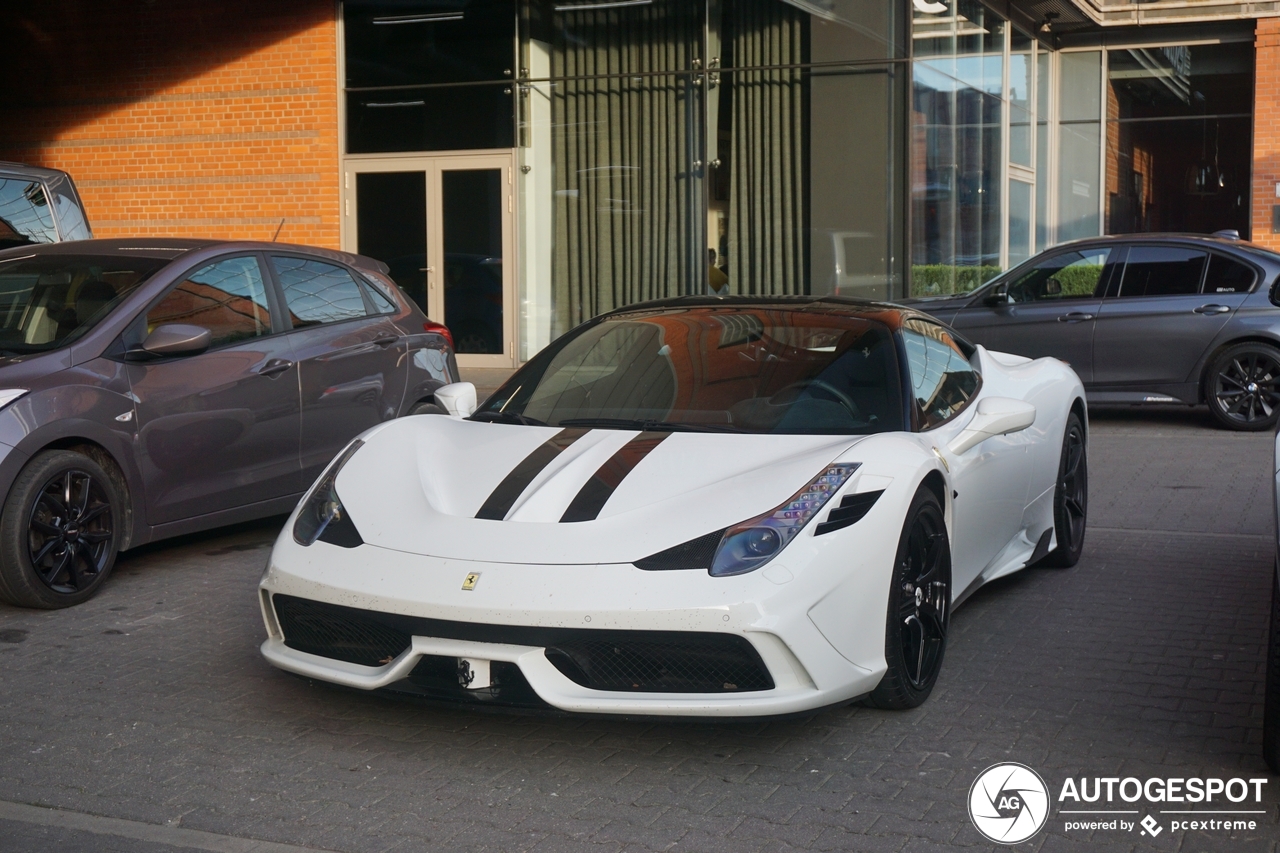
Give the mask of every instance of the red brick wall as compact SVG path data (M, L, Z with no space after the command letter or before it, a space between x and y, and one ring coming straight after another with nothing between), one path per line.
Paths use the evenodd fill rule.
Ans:
M1255 41L1256 53L1252 198L1251 236L1253 241L1280 250L1280 234L1272 234L1272 207L1280 203L1275 187L1280 180L1280 18L1266 18L1256 21Z
M283 219L280 241L339 247L338 91L335 4L330 0L167 0L161 4L143 0L49 0L6 15L0 47L0 78L10 81L0 91L0 158L64 169L72 174L81 190L96 237L157 235L270 240Z

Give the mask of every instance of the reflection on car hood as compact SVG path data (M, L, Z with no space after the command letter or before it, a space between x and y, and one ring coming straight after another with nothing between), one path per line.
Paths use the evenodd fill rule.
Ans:
M373 435L340 473L335 487L366 543L401 551L453 559L540 564L627 563L758 515L784 503L833 460L864 437L685 433L640 433L629 430L590 429L570 430L465 421L441 416L416 416L393 422ZM567 513L587 520L566 521Z

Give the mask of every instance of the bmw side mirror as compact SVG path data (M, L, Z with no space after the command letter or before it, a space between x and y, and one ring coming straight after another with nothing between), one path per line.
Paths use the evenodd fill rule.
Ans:
M995 287L983 298L983 304L989 307L995 307L1009 304L1010 302L1006 286L1002 284Z
M1035 422L1036 408L1026 401L999 397L989 397L979 401L976 413L969 423L947 447L953 454L960 455L988 438L1025 430Z
M167 357L198 354L207 350L213 341L210 329L198 326L183 324L163 324L155 328L141 344L141 350L149 355Z
M459 382L440 387L434 393L435 400L444 408L450 416L462 418L469 417L477 409L477 390L472 382Z

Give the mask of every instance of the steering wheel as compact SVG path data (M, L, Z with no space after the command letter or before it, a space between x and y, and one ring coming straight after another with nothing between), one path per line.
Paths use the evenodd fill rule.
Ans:
M789 392L795 397L808 388L817 388L825 392L843 406L850 414L854 420L859 420L861 416L857 404L844 392L827 381L819 378L812 378L795 382L781 389L770 398L771 403Z

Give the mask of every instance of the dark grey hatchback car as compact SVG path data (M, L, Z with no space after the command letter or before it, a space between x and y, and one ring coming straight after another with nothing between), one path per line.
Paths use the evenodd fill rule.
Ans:
M109 574L118 551L170 536L289 511L328 462L357 434L385 420L420 411L435 411L433 392L459 375L446 329L427 320L386 275L386 266L365 257L283 244L150 239L86 241L23 247L0 252L0 597L19 606L54 608L76 604L93 595Z
M1242 240L1188 235L1128 235L1077 241L1050 249L965 295L908 301L988 348L1031 357L1054 356L1070 363L1084 383L1090 403L1206 403L1218 423L1235 430L1273 429L1280 418L1280 308L1273 302L1280 255Z

